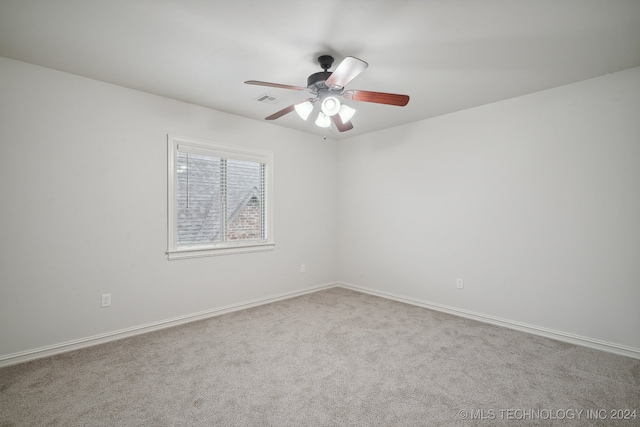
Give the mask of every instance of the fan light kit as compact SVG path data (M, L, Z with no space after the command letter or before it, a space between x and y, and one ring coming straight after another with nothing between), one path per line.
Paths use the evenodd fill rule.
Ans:
M333 116L339 112L341 106L339 101L335 96L330 96L325 98L322 102L321 107L322 112L329 116Z
M343 106L342 104L338 113L343 123L349 122L356 112L356 110L348 106L343 104Z
M318 116L315 122L316 125L322 128L326 128L330 127L331 123L331 118L321 111L322 112L319 112Z
M351 120L356 112L354 108L340 102L339 97L349 100L399 106L405 106L409 101L409 96L397 94L356 90L345 90L344 86L366 69L369 64L359 59L348 56L341 62L334 72L328 72L334 61L333 56L323 55L317 59L323 71L310 75L307 80L307 87L295 86L251 80L244 82L247 84L279 88L299 91L308 90L314 97L289 106L265 118L265 120L274 120L295 110L300 117L306 121L314 110L314 104L320 101L320 110L315 121L316 125L323 128L330 128L332 123L341 132L347 131L353 128Z
M295 105L295 109L299 116L304 120L306 120L313 110L313 104L309 101L305 101L303 102Z

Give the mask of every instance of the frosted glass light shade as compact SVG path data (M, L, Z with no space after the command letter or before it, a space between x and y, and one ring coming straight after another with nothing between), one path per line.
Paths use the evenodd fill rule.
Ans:
M330 96L325 98L322 102L321 107L323 113L328 116L332 116L338 113L340 109L341 105L339 101L336 97Z
M315 122L316 125L320 127L325 128L330 127L331 122L330 117L323 113L324 112L319 112L318 116Z
M343 123L347 123L353 117L356 112L356 110L348 106L343 104L340 108L339 113L338 113Z
M304 102L297 104L294 106L295 110L300 117L304 120L307 120L313 109L313 104L309 101L304 101Z

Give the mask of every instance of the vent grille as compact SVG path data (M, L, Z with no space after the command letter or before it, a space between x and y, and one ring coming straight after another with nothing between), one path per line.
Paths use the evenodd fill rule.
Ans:
M268 104L274 104L278 103L278 100L274 97L270 95L266 94L263 94L261 95L255 99L256 101Z

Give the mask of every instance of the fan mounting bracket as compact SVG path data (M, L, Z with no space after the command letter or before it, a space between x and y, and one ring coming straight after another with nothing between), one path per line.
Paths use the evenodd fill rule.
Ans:
M321 55L317 60L321 67L325 72L331 67L334 61L333 57L329 55Z

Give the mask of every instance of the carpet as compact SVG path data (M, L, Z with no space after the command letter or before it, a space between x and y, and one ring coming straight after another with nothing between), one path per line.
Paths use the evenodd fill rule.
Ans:
M0 426L428 426L557 425L564 426L609 425L640 426L640 360L607 353L418 307L342 288L333 288L302 296L0 369Z

